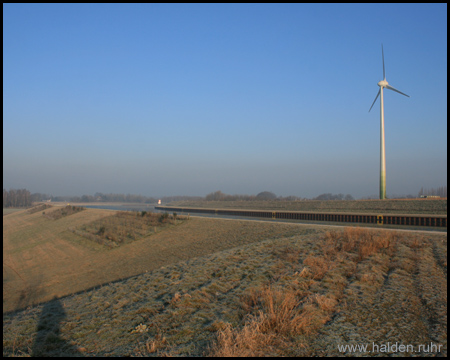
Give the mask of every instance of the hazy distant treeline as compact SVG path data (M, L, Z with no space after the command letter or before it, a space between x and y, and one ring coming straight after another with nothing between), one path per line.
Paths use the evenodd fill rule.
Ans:
M52 201L75 202L81 202L85 203L94 202L119 202L140 203L144 203L148 204L155 203L160 199L166 203L173 201L192 200L201 200L201 197L185 196L168 196L160 198L148 197L142 195L130 194L105 194L98 192L93 195L71 196L54 196L40 193L36 193L31 195L32 201L38 202L39 201L46 201L50 200Z
M240 200L242 201L265 200L277 200L286 201L305 200L307 199L291 195L286 197L278 196L272 192L266 191L261 192L256 195L231 195L225 194L220 191L217 191L206 195L205 200L210 201L236 201ZM354 200L353 196L349 194L346 195L342 194L338 194L324 193L312 199L313 200Z
M244 201L267 200L293 201L300 200L354 200L352 195L324 193L311 199L294 196L278 196L272 192L268 191L261 192L256 195L232 195L226 194L219 190L208 194L204 197L196 196L167 196L158 198L132 194L106 194L98 192L93 195L71 196L56 196L40 193L32 193L25 189L11 189L7 191L3 188L3 207L26 207L31 206L32 202L51 201L78 202L120 202L139 203L154 204L161 200L166 204L171 202L188 200L195 201L201 200L214 201ZM426 188L422 187L418 193L418 197L425 196L437 196L447 198L447 186L442 186L437 188ZM416 198L413 195L399 196L397 195L390 198ZM378 198L377 194L363 199Z
M262 192L257 195L230 195L224 193L220 191L213 192L207 195L204 199L208 201L236 201L240 200L240 201L263 200L270 200L277 199L277 197L274 193L266 191Z
M315 200L354 200L353 196L349 194L345 195L341 193L339 194L324 193L312 199Z
M447 197L447 186L440 186L442 187L434 188L430 188L430 189L422 187L418 195L419 197L424 196L434 196Z
M31 200L31 195L29 191L25 189L11 189L7 192L4 188L3 191L3 206L4 208L11 207L26 207L31 206L32 198Z

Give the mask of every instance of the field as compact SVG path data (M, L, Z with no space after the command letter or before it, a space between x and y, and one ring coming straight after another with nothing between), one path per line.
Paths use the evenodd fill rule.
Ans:
M149 227L132 241L110 248L68 229L96 232L105 224L114 223L115 211L88 209L54 220L36 212L19 211L4 216L3 275L3 356L95 356L106 355L119 356L355 356L388 355L447 356L447 234L400 232L354 228L337 229L304 225L194 218L170 222L154 231ZM408 346L408 352L386 348L387 343ZM369 346L352 350L340 346ZM59 208L45 209L46 216Z
M229 209L244 209L267 210L305 211L328 212L351 213L399 214L432 214L447 215L447 198L443 199L410 199L388 200L362 200L346 201L342 200L328 201L309 200L295 201L196 201L186 201L174 202L166 205L185 207L192 207L218 209L222 208Z

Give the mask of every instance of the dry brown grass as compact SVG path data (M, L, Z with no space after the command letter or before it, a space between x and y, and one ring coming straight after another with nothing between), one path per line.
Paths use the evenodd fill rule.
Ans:
M271 354L271 349L273 352L273 343L277 338L276 334L270 334L264 333L261 329L264 319L262 315L262 318L254 318L240 330L234 330L230 324L224 329L218 332L217 341L211 350L209 356L216 357L255 357L275 355L278 354Z
M309 256L304 260L303 264L307 266L308 266L309 274L311 274L313 279L316 280L321 280L325 275L328 271L330 267L330 262L325 259L324 257L320 256Z
M159 334L157 334L154 339L147 340L146 345L146 349L149 354L156 353L157 351L165 348L167 344L167 341L165 337Z
M234 328L229 324L223 329L218 331L217 340L210 352L210 356L220 357L225 356L239 357L248 356L273 356L281 355L280 348L284 348L288 344L284 341L283 336L294 335L301 331L306 326L305 317L298 309L300 300L296 292L265 287L259 290L251 289L250 294L242 299L242 306L248 313L245 317L245 325L241 328Z
M395 247L396 242L400 235L394 231L386 231L380 232L375 230L371 230L360 228L353 228L347 227L343 232L339 231L328 231L325 236L325 256L328 258L332 258L339 253L351 253L357 255L356 261L361 261L376 253L381 249L387 249Z
M329 313L335 310L337 302L334 298L330 298L317 294L313 294L307 297L296 291L284 289L275 289L271 287L265 287L259 290L251 290L249 295L243 298L242 306L249 312L245 317L245 325L241 328L234 328L229 325L223 330L218 331L217 339L210 351L209 356L219 357L224 356L240 357L249 356L255 357L264 356L281 356L289 354L289 348L292 344L292 339L299 335L311 335L330 319Z
M320 309L325 311L329 311L331 312L335 310L337 303L337 301L333 296L329 297L322 295L318 294L314 294L313 299L318 305Z
M249 312L255 313L256 309L259 313L259 318L261 321L261 330L265 332L273 332L279 334L294 334L298 332L302 325L301 319L297 310L300 303L300 299L296 291L281 289L274 289L269 286L258 290L251 290L249 296L243 299L243 308Z

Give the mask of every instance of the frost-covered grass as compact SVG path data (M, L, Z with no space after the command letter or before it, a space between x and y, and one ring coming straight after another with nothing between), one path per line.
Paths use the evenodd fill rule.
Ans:
M180 261L132 278L72 296L60 298L21 312L3 315L3 356L52 355L181 356L276 356L377 355L369 353L340 353L337 345L396 342L416 345L434 342L442 345L443 353L412 353L407 355L447 355L447 235L422 235L351 228L336 231L318 230L312 227L293 227L298 229L296 234L269 235L259 241Z

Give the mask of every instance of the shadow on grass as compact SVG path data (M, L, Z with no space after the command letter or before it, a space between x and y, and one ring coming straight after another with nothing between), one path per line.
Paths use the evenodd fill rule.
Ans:
M61 322L65 319L66 314L60 300L55 299L45 304L42 310L37 328L37 334L32 346L32 356L83 356L77 349L77 347L61 337L60 330Z
M37 274L34 278L30 279L25 282L26 286L21 290L16 309L26 308L27 306L31 306L38 303L39 298L46 294L42 287L42 282L43 277L42 274Z

